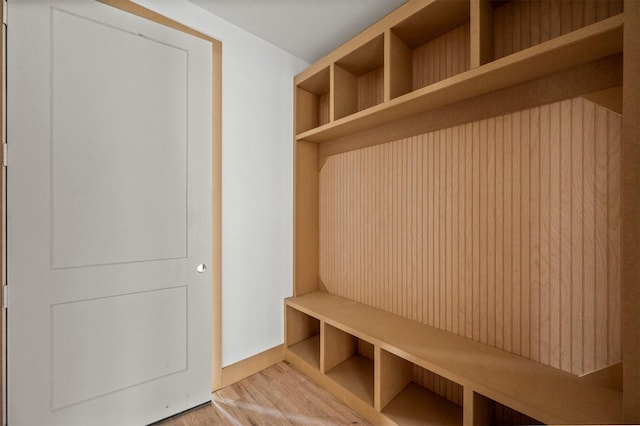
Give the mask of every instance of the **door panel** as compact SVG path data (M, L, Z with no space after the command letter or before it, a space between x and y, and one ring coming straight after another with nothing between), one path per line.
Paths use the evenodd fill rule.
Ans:
M187 286L173 288L55 305L52 308L52 385L53 395L52 408L56 410L135 385L187 370Z
M80 17L58 9L52 9L52 127L53 267L57 268L187 257L187 213L185 206L187 195L187 54L185 50ZM144 51L144 58L137 57Z
M7 172L8 268L8 419L10 425L120 425L149 423L211 400L211 274L195 272L197 265L211 259L211 44L91 0L10 0L8 17L8 142L11 153Z

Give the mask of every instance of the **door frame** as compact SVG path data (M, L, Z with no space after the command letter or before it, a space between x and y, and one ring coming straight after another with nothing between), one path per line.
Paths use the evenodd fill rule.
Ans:
M222 387L221 314L222 310L221 295L221 158L222 132L222 42L143 7L129 0L98 0L100 2L157 23L180 31L210 42L212 46L212 219L212 233L211 237L212 251L211 268L212 288L212 392ZM0 397L0 417L2 424L6 424L6 308L4 308L4 292L0 290L0 306L2 310L0 317L0 330L2 334L2 349L0 353L1 376ZM6 256L5 210L6 206L5 171L4 166L0 175L0 201L2 205L2 226L0 226L0 260L0 276L2 276L2 285L6 284L5 274ZM0 68L0 118L0 135L2 135L2 142L6 141L5 123L6 111L5 75L4 60L6 56L4 31L0 31L0 50L3 64ZM4 22L4 8L0 6L0 22ZM0 143L0 158L4 157L4 145ZM5 0L0 0L5 4Z

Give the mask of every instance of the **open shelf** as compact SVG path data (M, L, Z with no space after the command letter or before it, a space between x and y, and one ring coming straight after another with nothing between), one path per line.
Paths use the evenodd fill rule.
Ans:
M306 131L328 123L330 119L330 69L327 67L310 77L296 86L296 129L297 133Z
M390 31L389 53L390 85L390 99L394 98L453 76L469 69L470 55L470 7L468 0L457 0L455 1L436 1L392 27Z
M382 103L384 99L384 35L381 34L335 62L334 67L334 97L335 119L339 119Z
M337 115L335 121L297 135L296 139L320 143L362 130L369 129L395 120L485 94L521 83L539 78L621 52L622 46L624 15L616 15L593 24L462 73L390 100L386 102L341 118Z
M519 412L513 409L484 396L474 392L473 396L474 404L474 423L483 424L487 424L503 426L528 425L541 425L543 423Z
M288 349L290 350L302 359L308 362L309 364L318 369L320 368L320 335L314 335L307 339L292 345Z
M400 426L441 425L461 425L463 418L462 407L457 405L413 382L411 382L386 406L383 412L388 418Z
M315 318L289 306L286 307L286 344L288 349L299 358L316 369L320 370L320 321Z
M351 357L326 373L326 375L369 405L373 406L373 374L374 370L373 361L359 354L356 354Z
M399 425L461 425L463 417L462 407L463 401L462 386L418 366L381 348L380 353L380 382L379 399L377 403L383 414Z
M330 378L369 405L373 407L374 403L374 383L373 345L328 324L323 323L324 353L322 371Z
M493 32L493 58L498 59L547 41L606 19L621 13L623 8L623 0L586 1L582 0L555 0L542 2L538 0L527 0L509 1L499 0L490 2L492 28L486 28Z

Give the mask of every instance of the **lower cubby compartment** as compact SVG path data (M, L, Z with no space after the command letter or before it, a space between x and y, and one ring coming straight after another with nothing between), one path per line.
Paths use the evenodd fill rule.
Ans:
M473 393L474 412L474 424L489 424L499 426L530 425L541 425L541 422L489 398L475 392Z
M384 415L393 422L399 425L463 425L463 390L462 386L393 354L381 348L379 361L380 375L380 384L379 399L376 404Z
M324 323L322 335L324 355L321 369L328 377L367 404L373 407L374 403L374 350L373 345L365 341L328 324Z
M286 344L288 349L302 360L308 363L316 369L320 369L320 321L317 319L287 305L286 310Z

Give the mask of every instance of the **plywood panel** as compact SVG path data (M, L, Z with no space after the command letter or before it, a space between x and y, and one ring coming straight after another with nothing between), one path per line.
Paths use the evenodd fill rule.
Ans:
M320 176L320 277L327 288L332 293L516 353L575 374L590 372L621 361L620 282L620 135L621 117L581 97L504 115L328 157ZM437 389L449 398L459 393L449 385L428 381L425 387Z
M614 16L622 11L622 0L550 0L519 0L506 3L496 8L493 14L494 32L494 57L497 59L576 30L593 23Z

